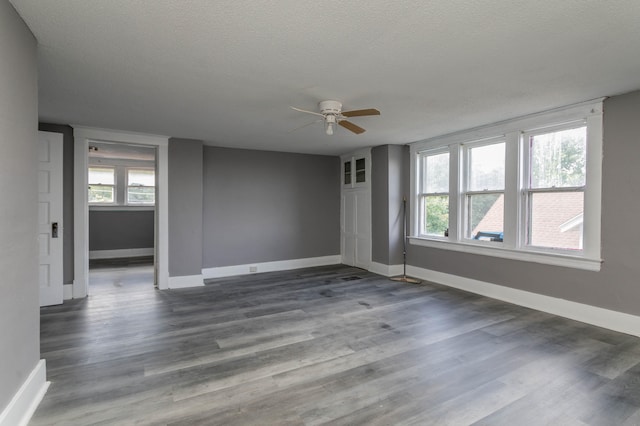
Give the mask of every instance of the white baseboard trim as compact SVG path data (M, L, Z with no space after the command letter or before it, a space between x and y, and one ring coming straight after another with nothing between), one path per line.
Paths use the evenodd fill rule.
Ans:
M89 252L89 260L98 259L128 258L134 257L149 256L154 256L154 248L152 247L150 248L119 249L111 250L94 250Z
M64 284L63 287L63 300L68 300L73 299L73 284Z
M202 271L205 279L226 277L250 274L255 273L269 272L289 270L309 267L331 265L340 264L342 259L340 255L327 256L288 260L257 263L221 267L207 268Z
M168 277L168 289L174 289L197 287L204 286L203 275L199 275Z
M403 274L403 265L387 265L375 262L370 263L369 271L377 274L382 275L387 277L398 276Z
M530 292L440 272L407 265L407 274L424 280L433 282L515 304L560 316L601 327L636 336L640 336L640 317L620 312Z
M0 426L26 426L45 394L50 384L46 379L46 363L44 359L40 359L28 377L14 396L10 402L0 415Z

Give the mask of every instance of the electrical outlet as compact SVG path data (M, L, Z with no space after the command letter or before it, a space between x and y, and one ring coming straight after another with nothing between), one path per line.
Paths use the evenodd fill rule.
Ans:
M249 268L249 272L252 273L256 273L258 271L258 267L256 266L250 266Z

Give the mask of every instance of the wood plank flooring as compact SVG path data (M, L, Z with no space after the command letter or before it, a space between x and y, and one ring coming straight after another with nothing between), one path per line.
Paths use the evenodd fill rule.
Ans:
M163 291L153 290L151 267L101 268L90 271L92 296L41 310L41 347L51 385L30 425L396 425L640 425L640 339L438 285L398 283L359 269L339 265L212 280L203 288Z

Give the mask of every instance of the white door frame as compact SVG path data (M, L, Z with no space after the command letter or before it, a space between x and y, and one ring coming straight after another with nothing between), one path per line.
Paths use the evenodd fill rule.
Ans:
M157 147L158 195L156 202L156 217L158 234L155 249L155 257L158 289L168 289L168 136L162 136L123 132L115 130L101 129L78 126L72 126L74 130L74 265L73 298L82 298L88 295L89 236L88 201L88 156L89 142L94 141L153 146Z

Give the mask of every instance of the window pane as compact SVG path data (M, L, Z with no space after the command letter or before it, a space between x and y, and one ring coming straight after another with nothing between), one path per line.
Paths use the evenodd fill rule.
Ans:
M137 187L129 187L127 194L127 202L132 204L137 203L151 204L154 203L155 197L155 187L145 187L139 186Z
M585 185L586 155L586 127L580 128L572 129L538 135L530 137L531 161L531 188L573 187Z
M114 169L108 168L88 168L88 183L92 184L115 185L115 176Z
M428 235L440 236L444 236L449 226L449 197L445 195L438 195L436 196L425 196L423 200L424 217L423 232Z
M505 173L505 143L497 143L493 144L471 148L468 150L469 160L469 191L495 190L500 190L504 189Z
M155 186L155 174L154 170L145 170L130 169L128 172L128 186Z
M530 193L530 227L529 244L533 246L582 250L584 192L555 192L553 193Z
M467 238L471 238L481 240L502 241L503 237L504 222L504 198L503 194L478 194L467 196L468 219L469 221L467 233Z
M445 193L449 191L449 152L445 153L426 156L424 165L425 169L425 181L423 184L426 189L425 193Z
M114 187L110 186L90 185L88 193L88 203L114 203Z

